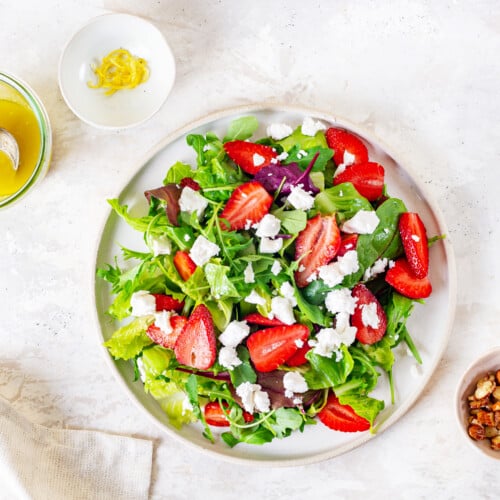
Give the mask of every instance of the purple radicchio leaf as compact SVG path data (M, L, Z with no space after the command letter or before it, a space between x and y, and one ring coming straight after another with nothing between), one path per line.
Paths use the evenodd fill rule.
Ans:
M166 214L170 223L175 226L179 225L177 218L180 210L179 201L182 190L175 183L170 183L155 189L147 190L144 194L149 203L152 197L165 201L165 208Z
M287 165L276 164L265 167L258 171L255 176L255 180L261 183L268 192L275 193L281 187L280 194L287 195L291 193L292 187L301 185L304 190L314 194L318 194L319 190L313 183L309 175L320 153L317 153L311 161L305 171L301 170L297 163L291 163Z

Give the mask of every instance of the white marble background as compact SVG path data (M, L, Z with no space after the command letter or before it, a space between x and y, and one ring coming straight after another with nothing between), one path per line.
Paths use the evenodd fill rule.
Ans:
M473 452L460 434L454 419L453 392L463 370L480 353L499 342L500 301L498 252L500 245L498 184L500 180L500 4L497 0L382 1L213 1L191 0L154 1L0 0L0 68L18 74L35 88L48 108L54 131L54 152L51 170L39 188L20 203L0 213L0 394L35 422L56 427L84 427L153 438L156 444L152 499L216 498L342 498L498 498L498 464ZM384 139L402 159L410 162L442 208L456 254L458 271L458 307L454 329L440 366L422 396L408 414L384 434L353 452L323 463L288 469L248 468L211 459L160 434L130 402L97 352L90 285L94 247L107 206L104 200L114 194L133 173L146 152L172 130L196 118L225 107L264 101L284 102L310 106L347 117ZM129 12L155 22L171 45L177 64L177 78L171 97L155 117L136 129L116 133L96 130L80 122L65 105L57 85L57 63L65 42L89 18L110 11Z

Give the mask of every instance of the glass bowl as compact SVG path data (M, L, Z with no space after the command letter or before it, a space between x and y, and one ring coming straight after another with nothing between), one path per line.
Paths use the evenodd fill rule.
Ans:
M21 79L0 70L0 127L7 129L15 138L18 143L20 151L20 161L18 170L11 173L0 169L0 209L10 206L32 190L45 175L49 167L52 149L52 133L48 115L40 99L31 87Z

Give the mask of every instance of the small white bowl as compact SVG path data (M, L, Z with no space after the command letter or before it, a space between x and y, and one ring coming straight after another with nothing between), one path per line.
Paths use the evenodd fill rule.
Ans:
M468 433L468 422L469 410L467 397L474 393L478 380L488 373L495 372L500 368L500 346L490 349L470 365L465 372L458 384L455 396L457 422L467 440L475 449L492 458L500 460L500 451L495 451L490 448L488 439L479 441L473 440Z
M175 61L169 46L160 31L150 23L139 17L121 13L103 15L92 19L76 33L66 46L61 56L59 64L59 85L64 99L69 107L81 120L95 127L109 129L121 129L135 126L147 120L159 110L169 95L175 79ZM90 64L99 65L103 57L118 48L127 49L135 56L145 59L150 71L149 79L132 90L121 90L110 96L105 94L104 89L90 88L87 82L96 80Z

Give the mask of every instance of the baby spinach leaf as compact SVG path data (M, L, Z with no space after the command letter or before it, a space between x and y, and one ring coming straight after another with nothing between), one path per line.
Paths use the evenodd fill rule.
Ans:
M359 194L351 183L343 183L326 189L315 196L314 206L321 214L326 215L336 213L340 223L351 218L360 210L373 210L370 202Z
M298 146L294 146L288 153L288 157L281 163L285 164L296 163L303 172L308 166L318 152L318 156L312 169L312 172L324 172L327 162L333 158L333 149L327 148L321 146L317 146L307 149L306 155L302 155L304 151Z
M240 385L245 382L256 383L257 379L257 376L255 372L250 363L250 358L248 350L245 346L241 345L237 348L238 356L242 363L234 368L230 373L231 381L234 387L238 387Z
M251 116L246 116L233 120L229 125L226 136L224 137L223 142L227 142L237 140L245 140L251 137L258 127L258 121L255 117Z
M281 222L282 228L286 230L287 233L293 234L297 234L305 228L307 223L307 215L305 211L301 210L277 210L271 213L276 216Z

